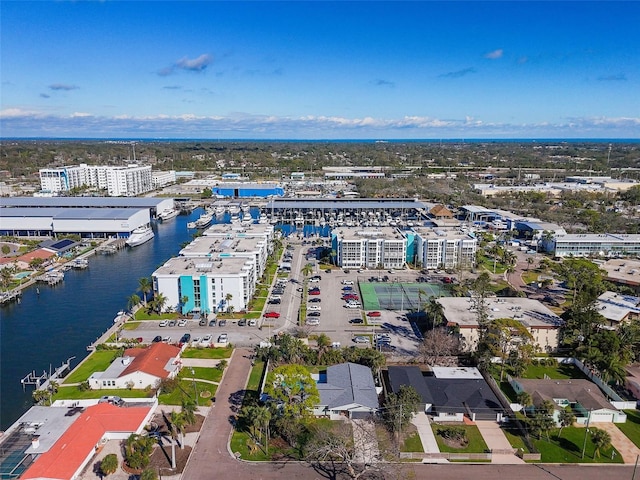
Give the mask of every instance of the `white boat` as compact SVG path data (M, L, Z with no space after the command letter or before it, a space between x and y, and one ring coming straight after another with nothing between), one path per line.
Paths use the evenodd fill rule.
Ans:
M195 227L198 228L204 228L208 227L211 223L213 219L213 213L208 211L204 213L195 221Z
M167 221L174 218L179 215L180 211L172 208L170 208L162 211L158 216L159 219L163 222Z
M215 210L216 215L218 216L222 216L225 212L225 207L221 205L218 205Z
M248 203L244 202L241 205L241 209L243 213L249 213L250 211L250 206Z
M188 222L187 224L187 228L190 229L195 229L196 227L196 223L194 222Z
M267 224L269 220L266 214L262 213L259 218L258 221L259 224Z
M152 239L155 235L151 228L148 224L137 228L132 231L129 237L126 241L126 244L131 247L134 247L142 244Z
M122 311L119 311L113 321L115 323L123 322L127 320L128 315L125 311L121 310Z

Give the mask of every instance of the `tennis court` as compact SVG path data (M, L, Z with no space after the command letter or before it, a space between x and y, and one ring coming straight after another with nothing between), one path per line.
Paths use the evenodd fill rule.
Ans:
M449 294L444 286L438 284L424 283L382 282L360 282L359 285L362 297L362 302L364 310L417 310L426 303L428 302L431 297L437 297Z

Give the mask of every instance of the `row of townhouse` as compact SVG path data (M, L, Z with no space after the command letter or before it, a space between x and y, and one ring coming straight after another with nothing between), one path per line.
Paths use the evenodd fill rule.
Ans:
M196 239L180 251L180 255L169 260L152 274L154 290L167 298L166 306L187 313L192 312L213 313L230 310L241 311L246 309L255 292L256 286L266 268L268 257L273 248L274 226L260 224L247 226L218 224L211 227Z

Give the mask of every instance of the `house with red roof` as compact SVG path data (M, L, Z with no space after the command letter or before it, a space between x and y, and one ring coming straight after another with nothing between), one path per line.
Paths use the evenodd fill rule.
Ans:
M20 479L27 480L45 479L50 480L69 480L78 478L83 470L87 466L101 446L109 440L125 439L134 433L141 433L145 425L149 423L154 410L151 406L134 406L120 407L105 402L85 408L72 424L62 433L52 445L40 444L37 433L33 438L31 446L24 452L34 458L33 462L22 475Z
M37 259L43 260L45 266L52 258L56 256L55 252L42 248L40 248L13 259L16 263L18 267L23 270L28 269L30 264L32 260Z
M144 389L148 387L155 388L161 380L175 377L179 371L181 366L180 358L181 348L173 345L160 342L146 347L136 347L125 350L123 356L118 358L103 372L94 372L88 379L91 389L123 389L127 388Z

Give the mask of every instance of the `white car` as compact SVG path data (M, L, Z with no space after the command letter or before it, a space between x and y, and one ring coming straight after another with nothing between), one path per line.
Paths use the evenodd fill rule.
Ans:
M205 346L209 346L212 340L212 335L208 334L209 335L205 335L200 342L201 345Z
M311 278L307 281L310 283L318 283L320 280L317 278Z
M248 326L251 327L255 327L257 325L257 321L254 319L250 319L248 322Z
M345 304L345 307L351 309L361 308L363 306L359 303L351 302L349 302Z
M350 280L343 280L342 283L342 285L354 285L354 281Z
M369 337L363 336L357 336L353 338L353 341L356 343L370 343L370 341Z
M178 327L185 327L187 325L187 321L186 319L182 319L177 323Z
M318 326L320 322L320 320L316 317L311 317L306 319L306 325L313 326Z
M168 320L163 320L159 322L159 327L167 327L168 325Z
M308 311L321 311L321 306L313 304L314 305L308 305L307 308Z
M228 343L228 335L225 333L221 333L218 338L217 343L224 344Z
M196 346L200 343L201 339L201 337L193 337L191 341L192 346Z

